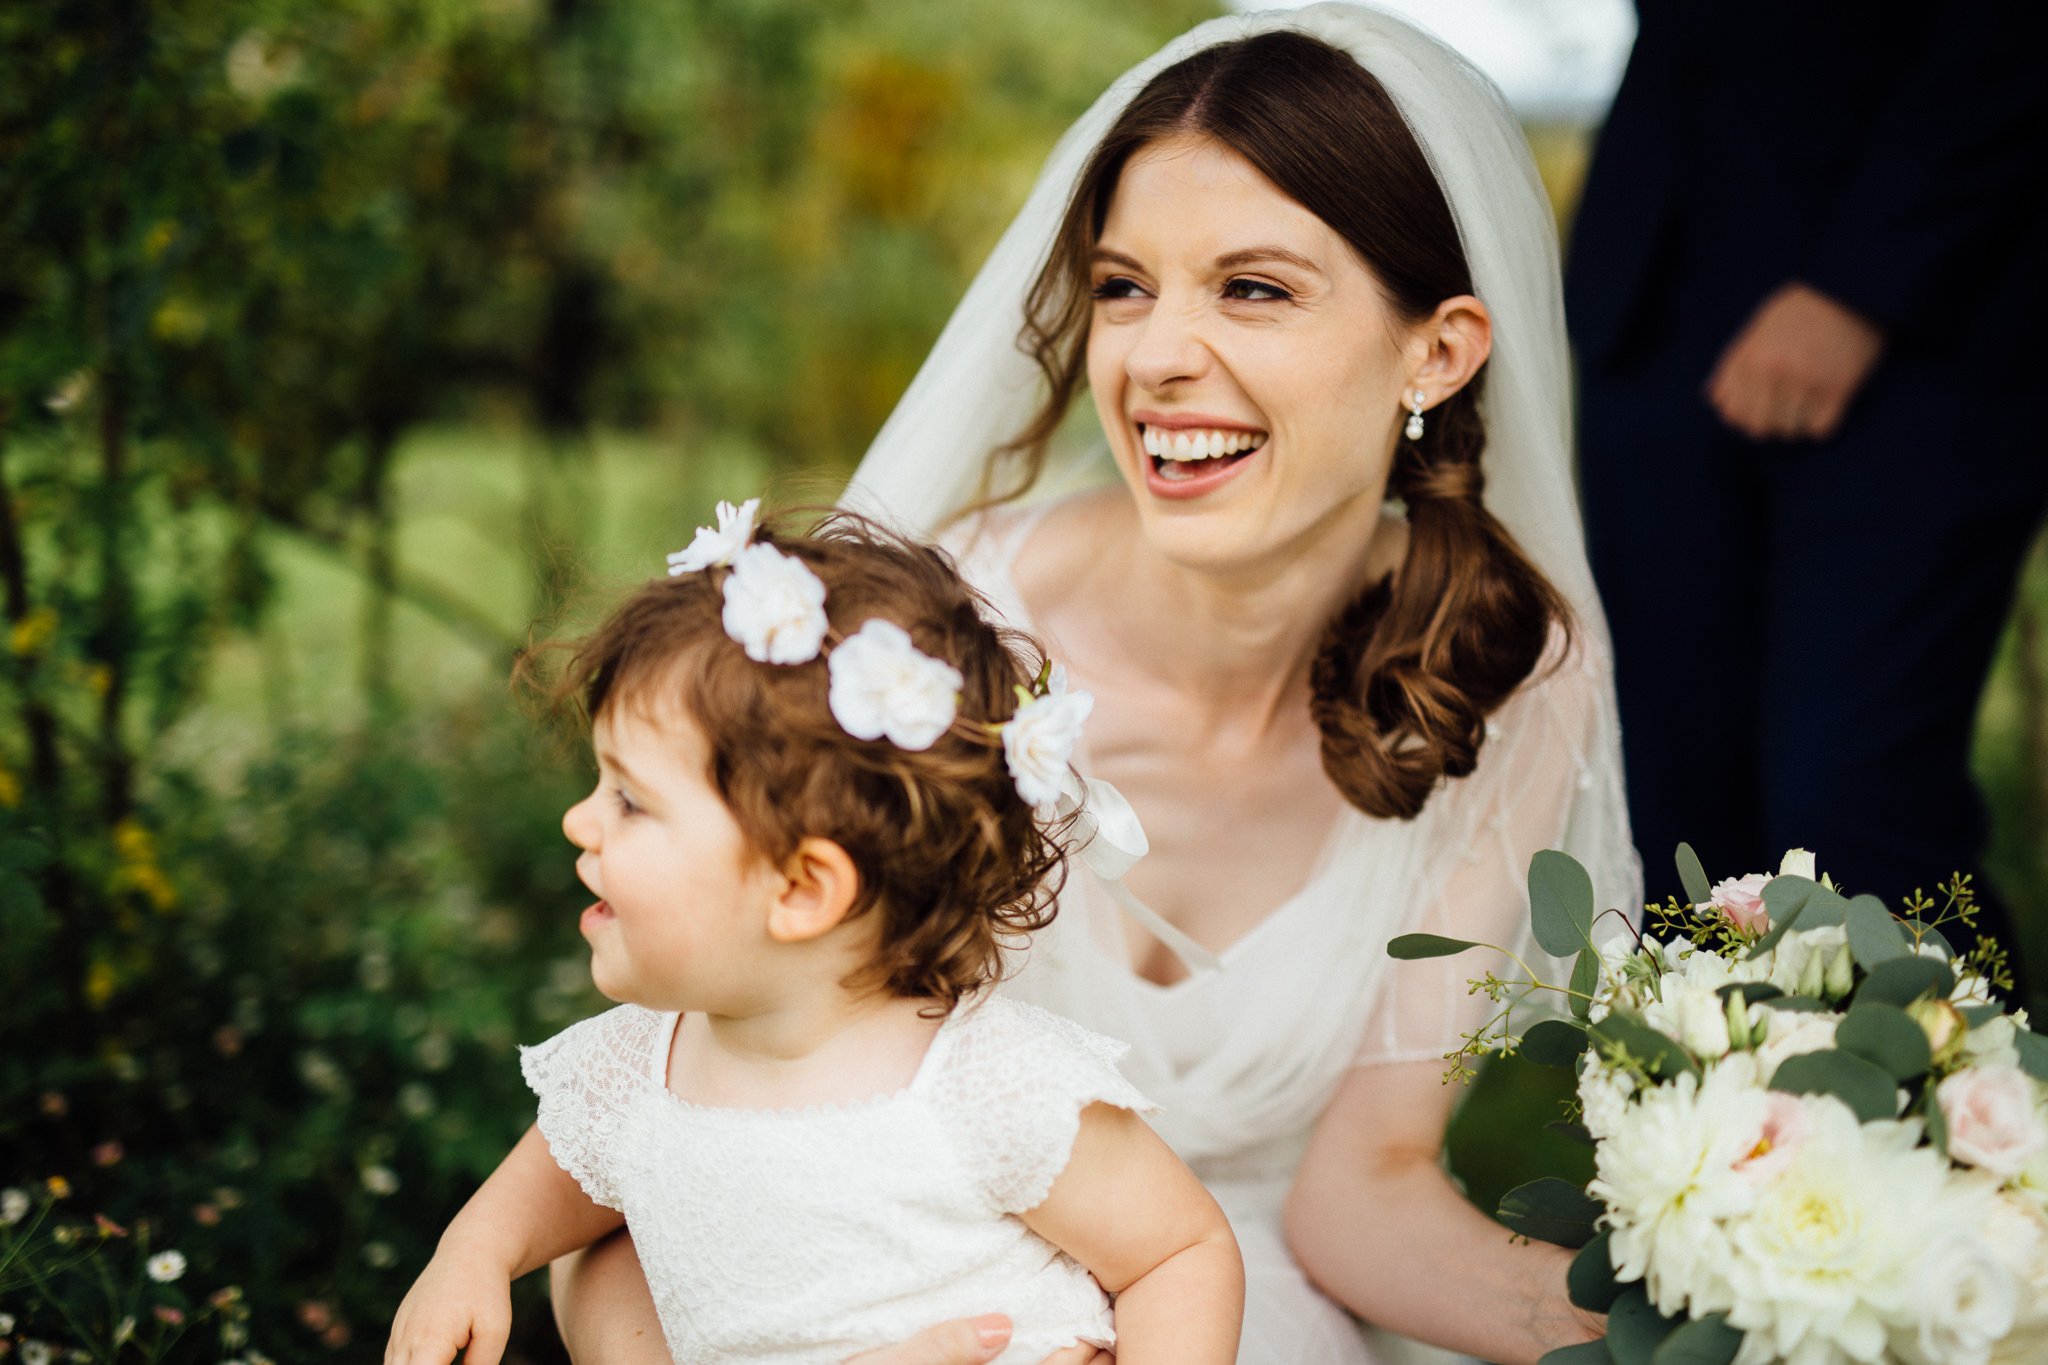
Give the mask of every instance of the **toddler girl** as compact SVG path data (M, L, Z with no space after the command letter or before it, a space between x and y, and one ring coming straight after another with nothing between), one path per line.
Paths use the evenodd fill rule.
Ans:
M1089 698L1063 690L1023 637L993 626L946 557L839 513L810 535L755 535L752 501L721 516L578 649L564 685L591 716L598 785L563 818L582 881L598 899L581 914L596 986L621 1005L522 1053L539 1120L455 1219L395 1318L387 1362L496 1361L509 1323L509 1281L628 1223L676 1361L836 1362L946 1320L1001 1310L1015 1325L1003 1360L1030 1364L1073 1343L1114 1344L1124 1365L1235 1360L1242 1270L1227 1221L1199 1182L1135 1114L1149 1105L1115 1070L1122 1046L990 992L1004 943L1047 922L1061 864L1060 825L1048 823Z

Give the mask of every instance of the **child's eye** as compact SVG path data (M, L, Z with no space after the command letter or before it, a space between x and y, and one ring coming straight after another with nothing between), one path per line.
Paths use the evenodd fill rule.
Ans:
M1098 300L1126 299L1140 296L1143 292L1134 281L1126 277L1117 276L1108 278L1097 283L1091 288L1091 295Z
M1265 281L1245 278L1233 278L1224 285L1224 294L1226 298L1245 301L1284 301L1292 297L1285 289Z
M615 788L613 794L616 807L621 814L630 816L639 813L641 809L631 799L624 790Z

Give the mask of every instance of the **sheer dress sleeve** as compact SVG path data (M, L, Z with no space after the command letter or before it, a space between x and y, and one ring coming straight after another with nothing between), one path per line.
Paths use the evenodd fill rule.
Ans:
M1616 808L1620 793L1594 793L1600 767L1588 760L1611 735L1604 681L1588 653L1559 644L1529 682L1494 713L1474 773L1449 783L1432 798L1445 808L1424 814L1432 846L1419 861L1414 903L1400 908L1395 934L1417 932L1489 943L1515 952L1541 979L1563 986L1572 962L1543 954L1530 931L1527 877L1532 856L1543 849L1565 849L1586 866L1593 880L1597 910L1637 911L1639 874L1625 828L1573 818L1585 806ZM1509 981L1522 977L1515 961L1484 947L1453 956L1384 964L1380 996L1369 1011L1354 1066L1443 1058L1501 1008L1467 983L1489 971ZM1563 998L1543 991L1515 1010L1517 1033ZM1623 918L1609 914L1595 924L1596 941L1625 931Z

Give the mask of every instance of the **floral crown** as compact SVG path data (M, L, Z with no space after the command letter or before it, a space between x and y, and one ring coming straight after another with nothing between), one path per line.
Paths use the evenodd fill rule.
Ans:
M847 734L862 740L885 739L906 752L927 750L954 726L964 679L955 666L918 651L907 631L887 619L871 618L852 634L831 642L824 584L803 561L753 539L760 499L718 503L716 526L699 527L687 548L666 556L670 577L725 567L721 621L726 633L755 661L775 665L801 665L827 652L829 708ZM1018 687L1018 707L1008 721L990 727L1002 740L1006 764L1020 797L1034 808L1058 808L1070 792L1069 763L1094 700L1089 693L1067 689L1064 671L1047 664L1030 688Z

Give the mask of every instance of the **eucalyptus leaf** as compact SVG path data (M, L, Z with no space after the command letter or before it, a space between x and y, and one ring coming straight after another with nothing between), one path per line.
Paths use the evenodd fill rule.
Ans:
M1808 1013L1833 1013L1833 1007L1816 997L1800 995L1786 995L1768 998L1765 1002L1770 1009Z
M1698 856L1689 843L1682 842L1677 845L1675 856L1678 875L1689 904L1697 906L1707 903L1711 895L1711 883Z
M1896 1085L1892 1076L1874 1063L1837 1048L1787 1057L1771 1079L1770 1089L1796 1094L1829 1094L1845 1102L1862 1122L1895 1117L1897 1106Z
M1666 1080L1683 1073L1700 1074L1698 1065L1679 1043L1628 1015L1615 1010L1587 1029L1604 1056L1613 1056L1624 1050L1642 1064L1653 1075Z
M1553 1120L1544 1124L1543 1131L1552 1133L1586 1147L1591 1148L1597 1146L1596 1141L1584 1124L1562 1120Z
M1888 1004L1903 1008L1923 997L1946 998L1954 986L1954 975L1947 963L1931 957L1908 956L1881 962L1870 968L1868 976L1856 992L1854 999L1857 1004L1868 1002Z
M1847 902L1845 919L1848 940L1854 960L1867 971L1882 962L1911 955L1912 951L1905 933L1881 900L1872 895L1860 895Z
M1574 1258L1568 1270L1567 1282L1570 1301L1577 1306L1592 1312L1606 1313L1622 1291L1615 1275L1611 1252L1611 1231L1602 1231L1583 1247Z
M1887 1004L1859 1002L1843 1016L1836 1032L1835 1044L1840 1050L1870 1061L1901 1082L1925 1075L1933 1061L1925 1031L1901 1009Z
M2004 1015L2005 1011L2003 1007L1994 1003L1981 1003L1960 1006L1959 1011L1969 1026L1973 1028L1980 1026Z
M1750 957L1755 958L1771 950L1803 916L1810 893L1818 888L1817 884L1801 877L1781 876L1772 879L1764 886L1763 897L1771 927L1751 951Z
M2014 1039L2018 1054L2019 1065L2029 1075L2038 1080L2048 1081L2048 1039L2023 1026L2015 1030Z
M1603 1339L1554 1349L1539 1358L1538 1365L1612 1365L1613 1359Z
M1846 925L1849 901L1831 889L1816 883L1808 893L1801 919L1801 928L1805 930Z
M1568 985L1572 995L1568 997L1570 1012L1581 1021L1589 1018L1592 995L1599 985L1601 961L1598 951L1589 946L1579 950Z
M1402 960L1415 960L1453 955L1481 945L1468 941L1424 933L1412 933L1394 937L1386 944L1389 956Z
M1714 1314L1682 1324L1664 1340L1652 1355L1652 1365L1727 1365L1735 1359L1744 1341L1744 1334L1728 1324L1723 1314Z
M1717 989L1716 995L1725 1003L1731 995L1739 994L1746 1004L1769 1003L1775 1007L1786 993L1779 987L1771 983L1762 981L1731 982Z
M1532 927L1540 945L1554 956L1562 957L1592 945L1591 930L1595 907L1594 894L1589 874L1573 857L1556 850L1541 850L1532 857L1528 874Z
M1582 1187L1552 1176L1517 1186L1502 1197L1498 1210L1498 1219L1514 1231L1529 1238L1575 1249L1583 1246L1595 1236L1595 1221L1604 1211L1604 1206L1585 1192Z
M1584 1029L1573 1023L1560 1019L1544 1019L1531 1027L1523 1037L1518 1050L1523 1057L1537 1065L1568 1068L1575 1066L1578 1056L1591 1044Z
M1930 1146L1945 1158L1948 1154L1948 1134L1945 1112L1940 1105L1936 1087L1930 1085L1923 1094L1923 1108L1926 1132Z
M1609 1310L1607 1344L1616 1365L1651 1365L1658 1348L1674 1330L1677 1323L1662 1316L1649 1301L1644 1287L1639 1281L1624 1290Z

